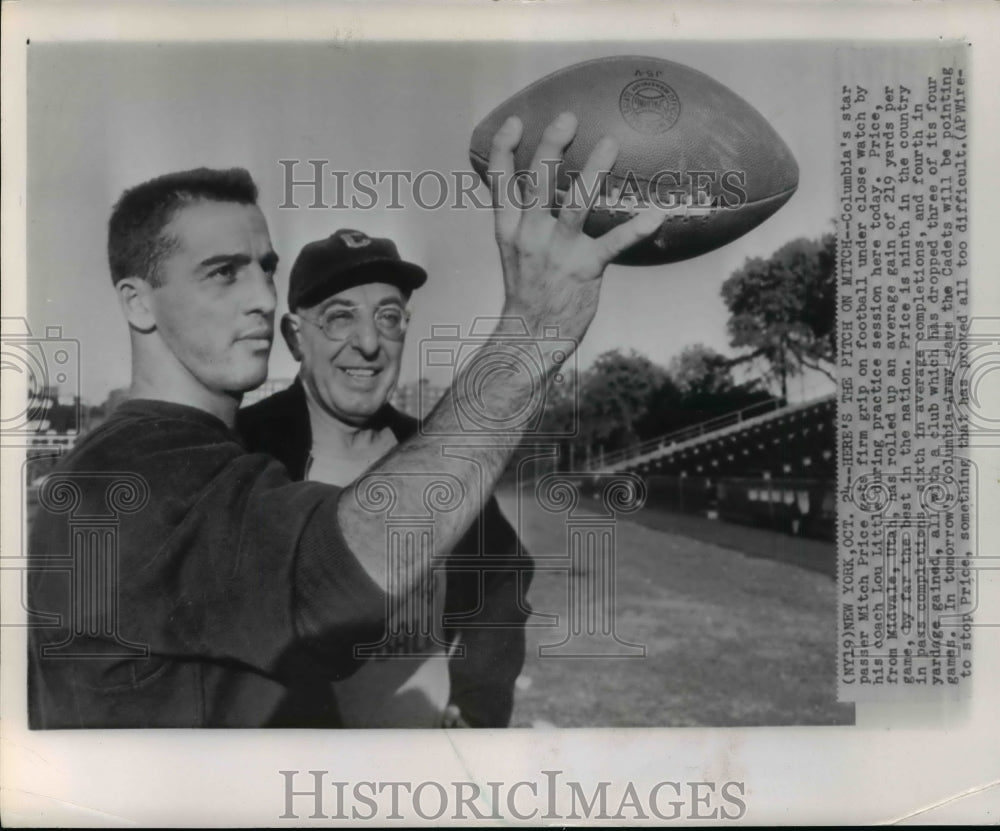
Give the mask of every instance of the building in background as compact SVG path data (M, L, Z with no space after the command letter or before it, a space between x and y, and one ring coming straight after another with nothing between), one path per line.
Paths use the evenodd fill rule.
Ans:
M71 449L79 437L88 427L85 407L81 403L79 396L74 396L69 404L60 403L60 387L56 385L46 385L36 388L29 387L27 405L23 415L23 423L15 425L14 429L25 449L25 461L23 472L25 492L29 493L36 484L55 465L59 458Z

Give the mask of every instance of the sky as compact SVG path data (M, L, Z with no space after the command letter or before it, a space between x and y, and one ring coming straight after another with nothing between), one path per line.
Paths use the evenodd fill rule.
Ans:
M800 165L799 191L783 209L744 237L707 255L665 267L608 267L598 314L575 359L582 369L608 348L634 349L664 366L688 344L701 342L730 355L721 285L748 257L767 256L794 237L816 237L833 229L835 183L834 120L837 104L833 48L819 44L579 43L347 43L333 44L44 44L28 48L28 311L33 333L58 325L64 337L79 341L81 396L98 404L111 389L129 384L129 340L109 278L106 257L106 221L123 189L162 173L199 166L248 168L261 188L260 202L282 261L278 274L279 314L284 310L288 270L302 245L344 227L394 239L404 257L425 266L431 278L412 300L414 314L403 360L402 382L417 378L421 343L437 324L458 325L465 334L475 318L499 314L503 287L489 209L310 208L306 193L296 191L297 209L283 208L285 160L301 160L294 173L301 179L310 172L305 160L327 160L327 170L469 171L468 144L473 128L495 106L546 73L595 57L637 53L674 60L705 72L750 102L784 138ZM271 355L270 377L293 377L296 366L279 338ZM793 382L790 396L801 399L831 389L814 378ZM336 202L332 176L327 181L326 202Z

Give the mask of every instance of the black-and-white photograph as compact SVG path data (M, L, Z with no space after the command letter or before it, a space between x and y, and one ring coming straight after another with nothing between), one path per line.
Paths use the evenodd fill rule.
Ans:
M866 736L897 718L923 731L914 748L977 708L993 631L989 518L976 500L995 486L975 454L998 445L988 383L1000 332L970 300L971 51L963 40L860 44L822 39L646 39L619 29L571 40L482 31L482 37L380 38L376 17L316 15L323 37L89 37L24 39L23 289L11 296L6 247L3 358L5 720L12 711L46 778L49 741L80 755L98 739L116 759L129 742L156 749L175 771L195 755L252 771L229 793L220 823L250 822L268 790L266 825L303 821L775 821L763 803L800 812L835 758L847 770L870 751ZM123 802L94 801L92 822L157 821L132 783ZM812 782L797 798L752 774L786 756L791 778ZM622 779L600 771L627 759Z
M40 442L26 468L34 559L62 558L71 537L77 572L54 567L32 575L30 609L65 623L31 630L29 713L32 727L527 727L841 724L853 721L853 706L835 701L835 290L832 48L772 47L345 43L338 45L41 45L29 51L29 316L32 337L57 328L72 347L73 373L33 388ZM81 531L105 507L113 529Z

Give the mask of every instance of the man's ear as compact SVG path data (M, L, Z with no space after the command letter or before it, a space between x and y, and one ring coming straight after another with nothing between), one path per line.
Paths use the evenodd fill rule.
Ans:
M287 313L282 316L280 324L281 333L291 354L297 362L301 362L303 358L303 354L299 342L298 323L291 314Z
M140 332L147 333L153 331L156 327L151 298L153 288L147 280L139 277L127 277L120 280L115 287L122 310L130 326Z

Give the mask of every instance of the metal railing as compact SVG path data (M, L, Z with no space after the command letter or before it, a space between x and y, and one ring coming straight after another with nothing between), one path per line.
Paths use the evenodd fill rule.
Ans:
M781 399L775 398L746 407L664 435L614 453L607 454L592 461L585 469L589 471L605 471L624 462L635 461L658 451L687 442L741 423L780 411L792 412L805 409L834 398L833 394L821 396L812 400L791 405L782 404Z

